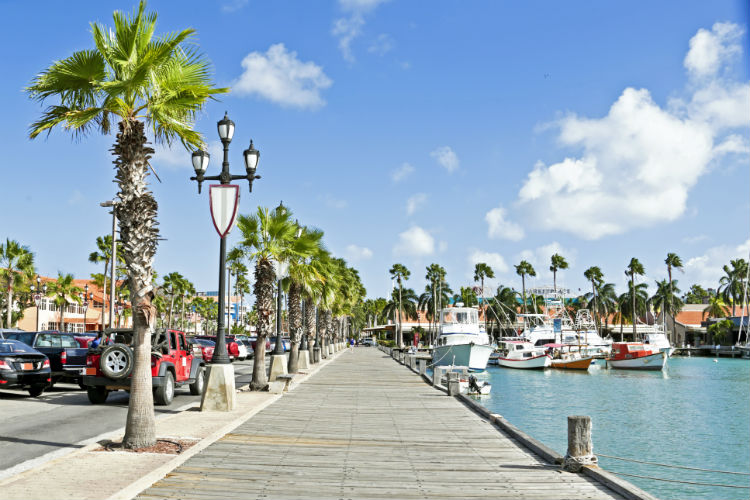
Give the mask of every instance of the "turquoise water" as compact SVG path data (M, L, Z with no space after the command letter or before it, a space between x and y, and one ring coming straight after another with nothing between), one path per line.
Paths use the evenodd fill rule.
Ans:
M558 370L517 370L490 366L481 376L492 383L492 394L478 398L484 406L501 415L525 432L564 455L567 447L567 415L588 415L592 417L594 452L646 461L710 469L750 472L750 361L737 359L687 358L673 357L664 372L654 373L604 369L602 360L583 373ZM608 471L694 482L750 485L750 477L656 467L600 457L600 465ZM707 499L750 499L750 490L672 483L622 476L628 481L664 500Z

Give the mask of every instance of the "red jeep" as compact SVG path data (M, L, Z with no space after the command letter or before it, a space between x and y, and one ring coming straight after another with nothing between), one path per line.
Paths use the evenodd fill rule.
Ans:
M200 349L187 342L185 335L182 331L159 329L152 336L151 371L155 405L168 405L173 401L175 386L189 385L191 394L196 395L202 394L205 383L205 365ZM111 390L130 390L130 376L134 365L133 340L133 330L116 329L108 332L109 343L88 349L87 366L83 381L87 389L88 397L92 404L103 404Z

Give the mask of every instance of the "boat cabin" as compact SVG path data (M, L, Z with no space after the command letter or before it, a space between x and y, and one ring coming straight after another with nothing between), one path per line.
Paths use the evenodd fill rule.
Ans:
M621 343L612 343L611 359L615 360L630 359L638 358L651 355L659 351L652 346L646 344L635 342L625 342Z

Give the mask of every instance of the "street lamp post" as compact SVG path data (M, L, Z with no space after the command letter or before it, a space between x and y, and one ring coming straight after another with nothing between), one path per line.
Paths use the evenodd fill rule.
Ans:
M313 362L317 364L320 360L321 352L320 342L319 319L319 310L316 305L315 312L316 316L315 333L315 344L313 350Z
M112 242L110 266L110 282L109 305L109 327L110 329L114 328L114 313L115 291L115 273L117 257L117 247L116 243L117 231L117 220L115 208L120 202L117 200L110 200L100 203L100 207L112 207ZM103 302L102 307L102 328L104 324L104 314L105 302L104 298L106 294L106 290L104 288L102 291ZM104 277L104 286L106 289L106 274Z
M229 146L233 137L235 125L226 114L217 124L218 133L223 145L223 153L222 172L216 176L205 176L210 158L210 154L203 150L199 150L192 153L192 163L197 176L189 178L198 182L198 192L201 192L202 182L208 180L219 180L221 185L229 185L232 180L243 179L248 180L251 193L253 181L261 177L255 174L260 154L253 146L253 140L250 141L250 147L243 152L247 174L241 175L230 175L228 158ZM229 364L230 362L227 352L225 334L224 314L225 306L224 294L226 261L226 234L220 238L219 281L218 291L217 338L215 351L211 364Z
M117 316L117 327L120 328L121 324L121 316L124 309L123 297L121 293L118 296L118 300L116 308Z
M34 292L33 296L36 307L36 331L39 331L39 314L42 297L42 293L41 278L37 275L36 282L36 288L33 284L31 287L31 291ZM45 284L43 289L45 294L46 294L47 285Z
M87 311L89 303L89 299L91 298L89 294L89 286L87 283L84 287L83 300L82 304L83 304L84 311L83 324L83 333L87 332L86 331L86 319Z

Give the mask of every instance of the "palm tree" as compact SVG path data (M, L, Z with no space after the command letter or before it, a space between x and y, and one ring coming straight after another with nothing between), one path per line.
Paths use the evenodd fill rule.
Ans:
M672 287L673 280L672 277L672 269L676 269L683 270L683 264L680 257L674 253L668 253L665 261L668 271L668 276L670 287L670 297L673 297L675 293ZM676 314L674 304L670 304L670 314L672 314L672 342L674 343L676 339L676 320L675 316Z
M15 285L31 282L35 273L34 264L34 257L28 247L22 245L14 240L6 239L6 244L0 244L0 276L5 284L7 297L6 308L6 327L11 328L13 324L13 294Z
M633 324L633 330L634 340L637 341L636 335L637 317L640 311L646 312L649 299L647 291L647 285L644 283L634 284L634 289L629 282L628 291L619 296L620 310L622 318L630 317Z
M587 280L591 282L592 286L593 313L595 319L598 319L597 308L597 296L596 292L597 288L603 281L603 274L601 270L598 266L593 266L584 271L584 276Z
M295 245L296 226L292 219L291 211L282 205L272 210L258 206L256 213L250 216L244 215L239 216L237 225L243 235L240 246L249 258L255 261L254 291L258 315L256 347L259 351L254 356L252 381L250 387L254 390L263 390L268 386L265 364L265 353L264 348L267 338L274 333L274 301L276 278L274 262L287 262L300 256Z
M107 279L110 263L112 256L112 235L105 235L96 237L96 246L98 250L89 254L88 261L96 264L104 261L104 272L100 281L96 283L102 289L102 300L101 329L104 330L105 326L105 313L108 293L107 290ZM121 245L118 241L116 251L118 264L124 264L122 257L122 250Z
M431 334L430 343L431 345L434 341L437 329L439 311L441 310L442 301L437 301L443 295L442 286L446 276L446 270L436 262L427 266L425 278L428 281L431 288L432 308L432 316L434 324L434 328Z
M185 311L185 305L186 299L189 300L196 294L196 290L194 284L185 278L181 282L181 304L180 327L183 330L187 330L185 323L184 315Z
M410 272L403 264L395 263L389 271L391 278L397 280L399 288L399 297L401 297L402 285L402 281L410 279ZM399 348L403 346L402 316L403 312L402 307L399 307L398 326L398 332L396 340L396 343ZM398 303L402 303L400 299Z
M678 281L674 280L670 282L667 280L657 281L657 290L650 300L656 312L671 315L673 319L685 304L677 295L680 291L677 285Z
M460 287L459 293L454 294L452 298L454 303L461 302L467 307L470 307L478 304L478 300L475 292L472 287Z
M536 272L533 267L529 262L523 260L517 265L515 265L516 273L522 277L522 292L524 312L525 314L527 311L526 302L525 277L528 276L532 277L536 276Z
M312 265L309 259L317 254L322 248L322 242L323 232L319 230L297 226L294 244L296 256L289 263L289 274L286 280L286 286L288 290L289 331L291 346L288 361L288 373L294 373L298 372L298 360L300 343L304 334L302 329L303 325L302 302L305 296L309 296L322 278L315 265Z
M487 315L486 306L484 298L484 278L494 278L494 273L492 269L488 264L483 262L475 264L474 275L474 282L481 281L481 291L482 305L485 309L484 315L485 319L485 331L487 331Z
M631 260L625 271L625 274L630 277L630 290L632 291L635 287L635 275L645 275L645 270L643 266L637 258L631 258ZM636 341L636 294L631 292L632 306L633 338Z
M502 330L501 322L501 318L505 318L507 322L506 328L512 328L516 320L518 309L518 292L511 288L499 285L493 298L494 299L489 311L493 313L492 316L498 324L498 331Z
M65 331L64 315L65 307L71 303L80 303L80 298L79 294L83 291L80 287L75 286L72 274L66 274L58 273L57 281L49 282L47 295L54 297L53 302L59 309L59 323L58 327L60 331Z
M551 262L550 271L553 272L553 283L555 294L556 292L556 274L558 270L563 269L567 269L569 266L566 260L559 254L556 253L551 256Z
M724 264L723 269L725 275L720 278L720 285L719 292L726 302L731 302L732 306L732 316L736 316L736 304L738 299L743 296L744 284L748 269L748 263L742 258L738 259L730 260L731 268Z
M716 295L709 298L709 302L707 306L703 309L703 319L706 319L706 315L710 318L724 318L729 315L720 295Z
M708 297L708 293L703 287L698 284L692 284L687 294L683 298L683 302L690 304L699 304L703 303L704 298Z
M173 321L172 323L175 295L181 295L184 287L184 277L178 272L171 272L163 277L163 284L161 288L163 293L168 297L169 297L168 320L167 324L169 329L173 327Z
M605 322L605 331L609 328L608 322L610 313L614 313L618 310L619 305L614 283L607 283L603 284L599 283L596 288L596 296L598 300L597 304L602 310Z
M390 300L387 303L384 309L384 313L389 316L398 314L408 318L417 318L417 310L418 298L414 290L410 288L403 288L401 289L392 291ZM399 325L401 321L401 318L399 318ZM401 339L403 342L403 337Z
M128 270L134 316L135 359L130 388L130 399L123 446L128 449L152 446L156 442L152 395L150 337L155 319L151 302L153 295L152 268L159 233L156 220L157 204L147 185L149 162L154 150L148 146L145 125L149 126L155 140L170 145L178 139L186 149L203 147L204 142L200 134L192 129L196 114L202 110L206 100L229 89L214 88L210 80L210 62L198 52L192 38L195 30L189 29L159 37L154 36L157 14L145 12L145 2L141 1L137 10L130 16L118 11L113 13L114 29L92 23L93 49L79 51L67 58L56 62L36 76L26 90L31 98L40 102L53 98L56 102L47 108L40 119L31 125L30 137L35 138L59 125L79 138L97 130L104 134L110 133L113 118L120 120L113 152L116 168L115 178L119 187L118 202L114 210L120 225L124 259Z

